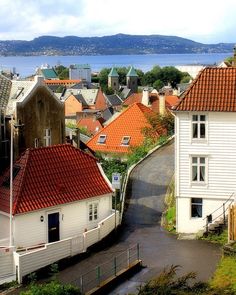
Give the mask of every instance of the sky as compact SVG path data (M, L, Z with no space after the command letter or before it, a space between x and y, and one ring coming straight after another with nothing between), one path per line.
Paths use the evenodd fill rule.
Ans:
M31 40L37 37L45 35L60 36L79 36L83 37L112 35L120 33L136 35L148 35L155 34L177 36L186 38L203 43L212 43L229 42L236 43L236 0L230 0L147 0L144 1L136 0L31 0L0 0L0 40Z

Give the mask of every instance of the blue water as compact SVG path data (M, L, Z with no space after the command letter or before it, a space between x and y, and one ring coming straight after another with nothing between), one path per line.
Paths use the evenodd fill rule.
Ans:
M0 70L12 69L15 68L17 73L19 73L21 77L25 77L34 74L36 68L44 64L49 64L50 66L54 66L60 64L67 66L71 64L82 64L89 63L93 72L99 71L105 67L119 66L117 67L125 66L127 67L132 65L136 68L143 70L145 72L151 69L154 65L165 66L190 65L213 65L219 63L227 57L233 55L229 53L219 53L217 54L164 54L142 55L113 55L91 56L38 56L22 57L20 56L0 57Z

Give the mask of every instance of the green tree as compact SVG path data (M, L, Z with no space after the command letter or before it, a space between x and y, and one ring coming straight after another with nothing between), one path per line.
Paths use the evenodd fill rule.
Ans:
M60 66L55 67L55 70L59 78L59 79L63 80L65 79L69 79L69 68L66 67L62 65L58 65Z
M164 83L159 79L157 80L153 83L153 87L157 90L159 91L163 86L164 88Z
M119 81L120 85L126 85L126 76L128 72L128 68L124 67L120 67L116 69L119 76Z
M182 77L182 73L179 70L172 66L166 66L168 67L163 67L160 72L159 75L158 79L160 79L166 86L169 82L170 83L172 87L176 87L177 84L180 83Z
M100 72L98 76L100 85L102 90L102 91L106 92L104 91L108 86L108 75L111 69L107 68L103 68Z

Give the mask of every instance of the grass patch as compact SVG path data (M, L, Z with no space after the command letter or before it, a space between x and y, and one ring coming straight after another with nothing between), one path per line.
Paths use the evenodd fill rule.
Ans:
M218 266L213 278L210 282L210 286L215 289L220 288L230 289L233 293L230 294L236 294L236 257L232 256L225 256L227 257L222 257L222 258Z
M166 209L163 214L162 217L162 226L167 230L171 232L175 232L176 226L176 208L175 189L174 180L173 178L170 184L169 184L165 198L165 201Z
M222 233L218 235L216 234L210 234L206 237L201 237L202 240L205 240L210 242L217 243L223 245L227 244L228 242L228 232L226 228Z

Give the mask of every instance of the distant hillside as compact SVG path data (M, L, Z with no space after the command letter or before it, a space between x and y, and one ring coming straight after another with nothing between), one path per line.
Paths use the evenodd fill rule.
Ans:
M218 53L233 52L234 43L204 44L183 38L174 36L150 35L134 35L116 34L118 35L99 37L83 37L69 36L65 37L45 36L36 38L31 41L12 40L6 41L0 41L0 55L8 56L11 55L68 55L106 55L141 54L162 54L205 53Z

